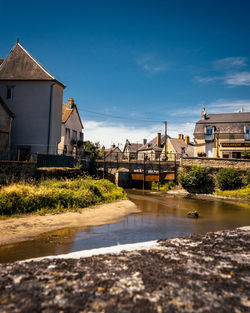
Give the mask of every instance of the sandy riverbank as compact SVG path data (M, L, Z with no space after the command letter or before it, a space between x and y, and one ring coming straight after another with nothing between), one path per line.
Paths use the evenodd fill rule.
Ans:
M82 212L70 212L59 214L47 214L43 216L35 215L28 215L21 217L9 218L5 220L0 220L0 245L3 245L32 239L38 235L47 232L64 228L94 226L119 222L124 217L129 214L138 212L139 211L134 203L128 200L122 200L120 201L99 205L89 208L85 208L80 211Z

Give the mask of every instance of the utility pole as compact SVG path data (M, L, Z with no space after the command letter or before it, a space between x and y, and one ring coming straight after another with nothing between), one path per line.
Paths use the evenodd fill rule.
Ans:
M165 159L167 159L167 121L162 122L165 124Z

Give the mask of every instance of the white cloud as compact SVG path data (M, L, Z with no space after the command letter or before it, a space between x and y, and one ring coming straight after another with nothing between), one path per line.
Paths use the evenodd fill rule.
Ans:
M206 105L206 110L208 111L208 115L210 113L224 113L237 112L241 110L241 108L242 106L245 112L250 112L250 99L236 100L235 101L222 99L219 99L216 101Z
M155 56L151 55L146 55L136 59L136 63L146 71L152 75L162 72L166 71L167 69L167 65L163 62L159 61Z
M246 72L241 72L227 75L224 80L225 84L232 86L250 86L250 72L248 72L244 71Z
M248 59L244 57L226 57L228 58L219 59L213 62L213 65L215 69L228 69L238 67L243 67L247 66L247 63Z
M214 82L214 81L222 79L222 77L220 76L210 76L212 77L206 76L208 77L195 76L195 80L201 83L207 83Z
M116 145L119 144L121 149L125 143L126 139L134 143L142 143L143 138L150 140L154 138L158 132L164 132L164 126L159 124L157 125L147 125L140 127L132 126L128 126L124 124L120 123L111 123L107 121L100 122L92 120L87 121L83 122L84 126L84 140L89 140L93 142L99 141L101 145L103 145L108 149L114 142ZM168 134L173 137L177 137L180 132L186 135L192 136L194 128L194 123L183 123L180 125L169 123L168 126Z

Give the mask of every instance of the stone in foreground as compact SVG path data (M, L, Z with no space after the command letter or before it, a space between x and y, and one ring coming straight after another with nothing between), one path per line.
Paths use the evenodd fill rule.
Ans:
M45 259L38 262L12 263L0 265L0 312L123 312L154 312L159 313L168 312L236 312L234 313L249 312L250 308L249 290L250 286L249 227L230 231L221 231L204 235L194 235L184 238L160 240L158 249L124 252L117 255L113 254L101 255L78 259Z

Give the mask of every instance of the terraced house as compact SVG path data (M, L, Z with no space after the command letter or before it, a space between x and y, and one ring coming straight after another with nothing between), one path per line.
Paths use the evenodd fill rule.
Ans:
M220 158L250 158L250 112L243 112L243 108L240 112L236 113L207 114L204 107L203 109L201 119L196 124L194 132L194 136L196 145L196 156Z
M58 144L61 140L61 120L63 92L65 86L47 71L21 44L17 42L6 58L0 60L0 95L10 110L16 116L12 123L11 144L11 148L19 151L23 154L36 153L42 153L57 154Z

